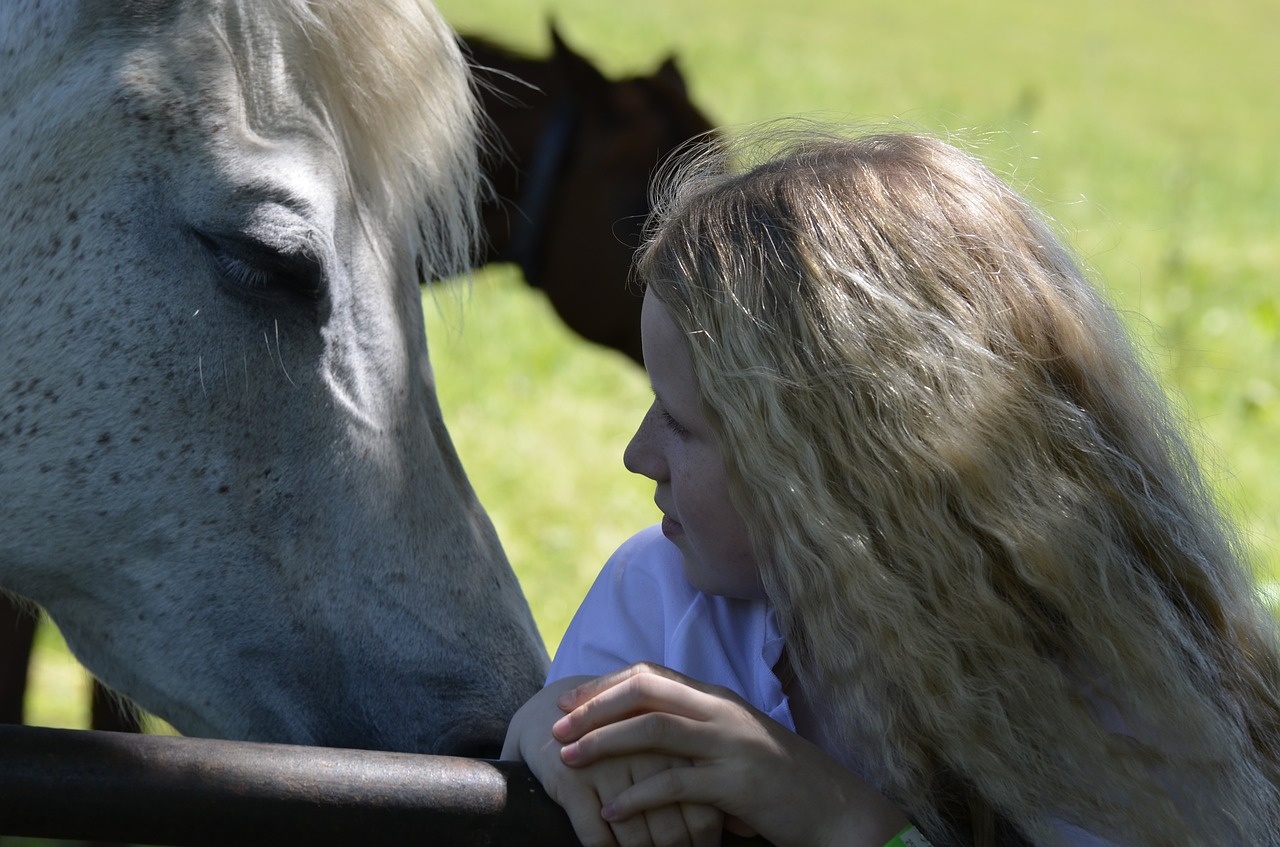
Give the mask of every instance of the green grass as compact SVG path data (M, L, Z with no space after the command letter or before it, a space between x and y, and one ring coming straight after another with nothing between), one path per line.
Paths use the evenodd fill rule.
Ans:
M439 0L454 26L531 50L548 50L548 9L570 43L614 75L647 72L675 51L697 101L718 123L731 127L796 112L852 121L902 120L960 138L1023 188L1058 220L1150 350L1152 360L1202 432L1211 475L1240 520L1264 580L1280 580L1277 462L1280 446L1280 307L1273 291L1280 274L1280 113L1274 108L1275 65L1272 42L1280 26L1280 7L1271 0L1089 0L1079 3L846 0L698 0L522 2L518 0ZM428 296L428 331L445 413L464 461L498 528L552 649L604 557L626 535L656 518L649 485L622 470L620 454L649 397L644 376L626 360L569 337L542 300L505 269ZM36 720L78 726L62 700L81 696L66 683L35 698Z
M497 268L425 295L424 312L440 398L456 447L520 577L549 648L554 649L584 593L607 556L628 535L659 519L651 483L622 469L621 454L652 397L644 371L620 354L584 343L562 326L542 295L525 286L514 268Z

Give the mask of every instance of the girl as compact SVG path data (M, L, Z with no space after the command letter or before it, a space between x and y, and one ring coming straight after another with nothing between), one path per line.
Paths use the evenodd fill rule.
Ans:
M669 178L637 268L645 285L644 354L656 398L624 456L629 469L654 479L663 524L627 542L605 567L562 643L547 687L512 720L505 755L524 759L569 813L584 844L716 843L722 825L781 844L1086 845L1278 844L1277 780L1280 663L1272 625L1163 395L1136 357L1122 326L1045 223L1024 200L968 154L931 137L887 133L853 140L810 136L754 167L735 168L728 150L690 162Z

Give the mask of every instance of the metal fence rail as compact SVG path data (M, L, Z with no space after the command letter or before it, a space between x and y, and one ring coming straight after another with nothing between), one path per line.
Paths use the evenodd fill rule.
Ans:
M524 845L554 847L577 844L567 817L522 764L424 755L0 725L0 834L197 847L364 844ZM764 845L764 841L726 836L724 845Z

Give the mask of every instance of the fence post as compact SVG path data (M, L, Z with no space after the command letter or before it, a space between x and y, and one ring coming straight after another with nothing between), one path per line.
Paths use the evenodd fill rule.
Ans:
M523 764L412 754L0 725L0 834L195 847L278 847L282 844L335 845L429 844L558 847L578 844L567 818ZM725 834L724 845L765 844L760 839L739 839Z

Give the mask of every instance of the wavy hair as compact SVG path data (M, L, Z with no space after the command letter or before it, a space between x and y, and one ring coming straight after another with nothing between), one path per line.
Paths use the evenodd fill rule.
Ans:
M976 158L941 140L907 132L849 138L810 132L770 141L754 164L734 145L687 160L662 176L637 274L688 336L703 408L719 436L737 505L747 519L767 595L775 602L800 685L833 711L833 731L855 765L902 807L936 844L1060 844L1063 822L1130 844L1276 843L1280 664L1272 625L1166 397L1139 358L1117 314L1100 297L1044 218Z

